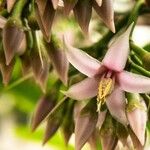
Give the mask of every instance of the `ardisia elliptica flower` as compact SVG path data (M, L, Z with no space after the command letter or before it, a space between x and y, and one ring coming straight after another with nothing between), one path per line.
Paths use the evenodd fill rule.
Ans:
M82 73L89 77L80 82L71 86L68 91L62 92L67 96L73 98L71 99L80 100L89 99L97 95L97 111L99 111L102 104L106 103L107 106L112 116L122 124L127 125L127 121L125 111L126 102L125 99L125 91L127 92L146 93L150 92L150 78L123 70L125 67L129 52L129 39L130 33L132 29L133 24L131 24L125 32L117 38L115 42L112 43L106 54L101 62L98 61L79 49L72 47L67 41L67 37L64 37L64 41L66 54L68 59L70 63Z

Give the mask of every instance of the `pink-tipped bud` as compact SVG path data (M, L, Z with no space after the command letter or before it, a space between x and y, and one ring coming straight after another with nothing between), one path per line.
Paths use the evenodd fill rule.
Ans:
M129 97L128 98L128 104L127 111L127 115L131 128L139 140L142 146L145 144L145 134L147 118L147 109L146 105L144 101L140 96L139 94L133 94Z

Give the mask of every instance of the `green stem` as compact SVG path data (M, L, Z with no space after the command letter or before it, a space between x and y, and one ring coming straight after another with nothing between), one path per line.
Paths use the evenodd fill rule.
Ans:
M18 86L18 85L32 77L34 75L31 73L29 74L28 74L25 76L24 76L16 81L9 85L3 89L3 92L10 90L15 87Z
M140 94L143 98L144 99L146 104L148 108L149 111L150 107L150 96L147 94Z
M27 31L25 31L26 35L27 44L27 48L30 50L33 46L33 40L32 33L28 24L28 22L25 18L24 22L25 26L27 29Z
M142 48L138 46L133 42L131 40L130 45L131 48L140 58L144 58L142 57L144 56L149 52L146 51Z
M141 74L145 76L150 77L150 72L140 66L136 64L129 58L128 61L130 63L130 67L137 71Z
M144 3L144 0L138 0L135 4L135 5L131 13L128 21L128 25L130 25L133 21L135 26L136 23L138 18L138 17L140 13L142 7Z
M92 45L93 46L81 48L83 50L90 53L91 52L97 52L97 53L96 57L100 57L101 56L104 49L106 49L109 42L114 35L115 34L110 31L108 31L103 37L103 38L99 40L99 41ZM126 15L121 19L120 19L116 25L116 33L123 27L124 27L128 19L129 15L128 13L127 15Z
M142 62L138 57L132 50L131 52L131 58L134 62L135 60L135 63L141 66L142 64Z
M11 15L13 18L20 19L21 17L22 12L24 7L28 1L29 0L18 0L15 5L12 12L12 15Z

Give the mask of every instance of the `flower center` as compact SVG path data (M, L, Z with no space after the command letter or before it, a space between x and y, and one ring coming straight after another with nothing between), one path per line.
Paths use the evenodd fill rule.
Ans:
M110 77L109 77L105 76L107 77L102 77L102 79L100 81L98 89L97 100L97 110L99 113L101 106L102 105L105 103L106 99L106 98L110 93L111 95L111 91L112 93L114 83L112 78Z

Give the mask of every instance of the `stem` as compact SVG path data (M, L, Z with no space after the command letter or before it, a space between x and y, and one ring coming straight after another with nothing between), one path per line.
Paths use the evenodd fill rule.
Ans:
M144 99L146 104L147 104L148 110L150 109L150 96L147 94L140 94L143 98Z
M144 3L144 0L138 0L135 5L130 15L128 22L128 26L133 22L134 22L134 26L135 26L139 15L140 13L140 11ZM134 28L133 26L133 30Z
M140 47L135 44L133 44L135 43L131 41L130 44L131 49L141 58L146 54L148 53L148 52L144 50L144 49Z
M132 50L131 52L131 58L134 62L140 66L142 65L142 62L138 57Z
M22 11L24 7L28 1L29 0L18 0L15 5L13 9L12 14L11 16L17 19L21 18Z
M140 66L136 64L129 58L128 60L131 66L131 68L132 68L137 71L141 74L145 76L150 77L150 72Z
M28 79L32 77L34 75L31 73L29 74L28 74L25 76L21 78L9 85L3 89L3 92L7 91L17 86Z

